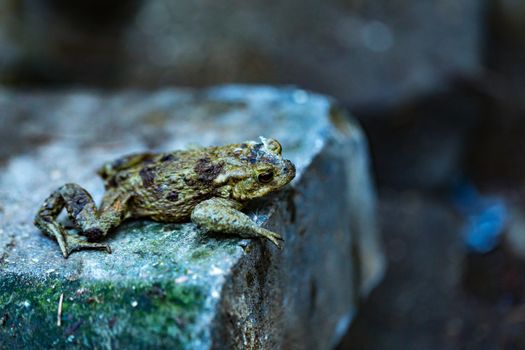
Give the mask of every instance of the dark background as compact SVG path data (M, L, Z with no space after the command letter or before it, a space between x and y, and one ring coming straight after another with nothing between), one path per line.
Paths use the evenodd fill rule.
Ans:
M7 0L0 2L0 85L28 89L58 89L87 88L112 90L123 88L151 89L166 86L202 86L229 82L288 84L335 96L362 124L369 139L379 198L379 213L389 266L384 282L361 305L359 314L338 349L525 349L525 216L523 195L525 180L525 4L524 0L279 0L200 0L196 1L140 0L45 0L37 1Z

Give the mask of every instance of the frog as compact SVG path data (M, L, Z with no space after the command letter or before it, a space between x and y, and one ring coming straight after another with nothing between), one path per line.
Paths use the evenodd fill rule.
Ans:
M282 249L283 239L281 235L260 226L242 211L250 201L264 197L283 188L294 179L297 169L291 161L283 158L281 145L276 139L261 137L259 141L249 141L233 144L178 150L171 152L156 152L133 153L103 164L97 172L104 182L105 192L98 208L89 192L78 184L66 183L51 194L44 202L35 216L34 223L39 230L57 242L64 258L68 258L72 252L91 249L113 252L108 243L103 242L104 238L124 221L130 219L150 219L158 222L173 223L191 221L204 231L227 235L235 235L245 238L263 238ZM57 219L64 208L73 226L73 232Z

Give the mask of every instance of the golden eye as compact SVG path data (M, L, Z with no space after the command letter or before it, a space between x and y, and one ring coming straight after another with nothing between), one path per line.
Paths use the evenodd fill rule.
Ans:
M273 172L269 171L271 172L267 172L259 174L257 178L259 182L264 183L268 183L272 181L274 176Z

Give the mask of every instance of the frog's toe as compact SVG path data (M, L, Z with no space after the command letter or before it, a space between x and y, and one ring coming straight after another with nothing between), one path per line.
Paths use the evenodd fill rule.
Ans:
M284 238L279 234L272 232L271 232L274 238L276 238L276 239L281 241L284 242Z
M281 249L282 249L282 242L284 242L284 240L280 234L267 230L265 230L259 234L263 237L264 237L269 240L276 246Z
M72 252L83 250L104 250L111 255L112 250L108 243L101 243L89 242L81 238L72 235L68 235L66 239L66 254L63 255L67 258Z
M278 238L281 240L281 242L276 238L268 236L268 237L265 238L269 239L277 248L281 249L283 248L282 239L282 237Z

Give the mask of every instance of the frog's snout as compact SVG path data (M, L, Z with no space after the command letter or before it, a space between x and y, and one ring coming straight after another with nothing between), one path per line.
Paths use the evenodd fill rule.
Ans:
M290 181L295 177L296 173L296 168L294 164L290 161L289 160L285 160L284 163L284 173L287 174L287 178L288 182Z

